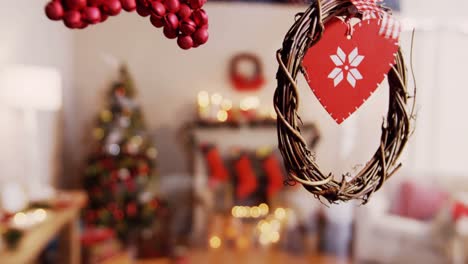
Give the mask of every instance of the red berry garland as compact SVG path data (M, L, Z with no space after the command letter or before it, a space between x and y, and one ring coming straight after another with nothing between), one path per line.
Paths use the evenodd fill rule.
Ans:
M195 48L207 42L209 37L208 28L208 17L206 13L202 8L207 0L52 0L45 6L45 12L48 18L55 21L63 20L64 24L69 28L74 29L82 29L88 27L86 26L104 22L110 16L116 16L123 10L130 12L136 11L142 17L150 17L150 21L153 26L157 28L163 28L163 34L170 39L176 39L180 48L185 49Z

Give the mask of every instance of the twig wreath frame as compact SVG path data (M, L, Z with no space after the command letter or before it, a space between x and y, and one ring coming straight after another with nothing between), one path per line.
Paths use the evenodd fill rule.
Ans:
M318 199L324 198L330 203L336 203L341 201L360 200L364 204L368 202L372 194L383 186L385 182L395 174L402 166L398 160L408 142L411 133L414 119L416 87L414 85L414 93L411 97L407 91L407 72L401 49L397 52L396 63L390 70L387 77L389 85L389 107L387 115L382 124L382 132L380 144L374 155L354 177L347 179L350 173L343 175L342 179L336 179L332 173L328 174L323 173L319 167L312 152L308 149L306 141L301 134L301 119L298 113L300 102L296 79L299 72L303 71L302 64L303 57L308 49L319 41L324 31L324 24L333 17L355 15L355 10L350 0L312 0L311 6L303 13L297 14L295 22L286 35L282 47L277 53L277 58L279 65L277 76L278 85L274 95L274 104L278 119L277 125L279 146L288 174L287 184L301 184Z

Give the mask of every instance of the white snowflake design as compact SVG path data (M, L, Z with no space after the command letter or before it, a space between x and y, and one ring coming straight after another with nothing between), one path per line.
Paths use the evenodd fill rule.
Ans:
M357 46L347 57L343 50L339 46L336 55L329 56L336 66L328 76L329 79L333 79L334 83L334 87L338 86L343 80L346 73L346 78L349 84L354 88L355 88L357 80L363 79L363 77L357 68L362 62L364 58L364 55L359 55Z

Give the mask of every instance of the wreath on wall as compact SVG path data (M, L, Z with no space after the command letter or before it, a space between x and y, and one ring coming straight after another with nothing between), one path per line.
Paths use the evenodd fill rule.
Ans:
M301 184L319 199L323 198L331 203L356 199L366 203L374 192L378 190L400 169L401 165L398 160L407 144L412 131L414 116L416 87L411 97L407 90L407 71L400 48L397 46L393 62L386 75L390 89L388 113L382 124L382 133L379 145L373 157L367 162L362 170L352 177L350 172L337 179L332 173L326 173L322 171L301 134L301 120L298 112L300 100L296 79L299 72L303 72L312 90L326 108L325 97L319 97L320 81L311 81L311 70L319 74L319 70L306 67L314 64L318 59L319 55L312 50L322 42L328 46L329 41L339 37L331 36L334 27L339 27L340 23L347 26L345 39L350 40L355 29L357 37L360 29L375 22L380 36L391 40L399 34L398 29L388 29L389 25L398 25L391 18L390 10L380 5L378 0L359 1L353 0L333 0L327 1L313 0L308 10L296 16L296 20L285 37L282 48L276 53L279 66L277 77L278 84L274 97L274 103L278 118L278 131L279 147L289 174L287 184ZM334 49L337 53L320 60L320 71L328 60L334 65L329 75L325 75L323 82L327 82L336 89L345 84L355 91L359 88L355 85L366 77L364 73L359 72L354 74L345 64L364 63L364 56L353 50L347 55L338 45L338 50ZM337 118L342 107L353 98L347 96L335 111L327 109L337 123L341 123L359 107ZM360 20L354 26L350 23L351 18ZM330 106L341 98L331 98ZM385 27L384 20L389 23ZM341 18L340 22L335 20Z
M230 80L235 89L239 91L254 91L258 90L265 84L265 80L263 70L263 66L258 56L254 54L248 53L242 53L235 56L231 59L229 70ZM253 65L253 71L246 74L241 71L241 66L247 63Z

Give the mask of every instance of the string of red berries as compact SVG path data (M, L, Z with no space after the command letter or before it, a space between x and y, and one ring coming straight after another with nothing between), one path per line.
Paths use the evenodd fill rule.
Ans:
M195 48L206 43L209 37L208 30L208 17L206 13L202 8L207 0L53 0L46 5L45 10L46 14L49 19L57 21L62 20L67 27L73 29L83 29L90 25L101 23L107 20L108 16L115 16L121 13L122 9L128 12L132 12L136 10L139 15L143 17L150 17L151 24L157 28L163 28L163 32L166 37L170 39L177 39L178 46L184 49Z

